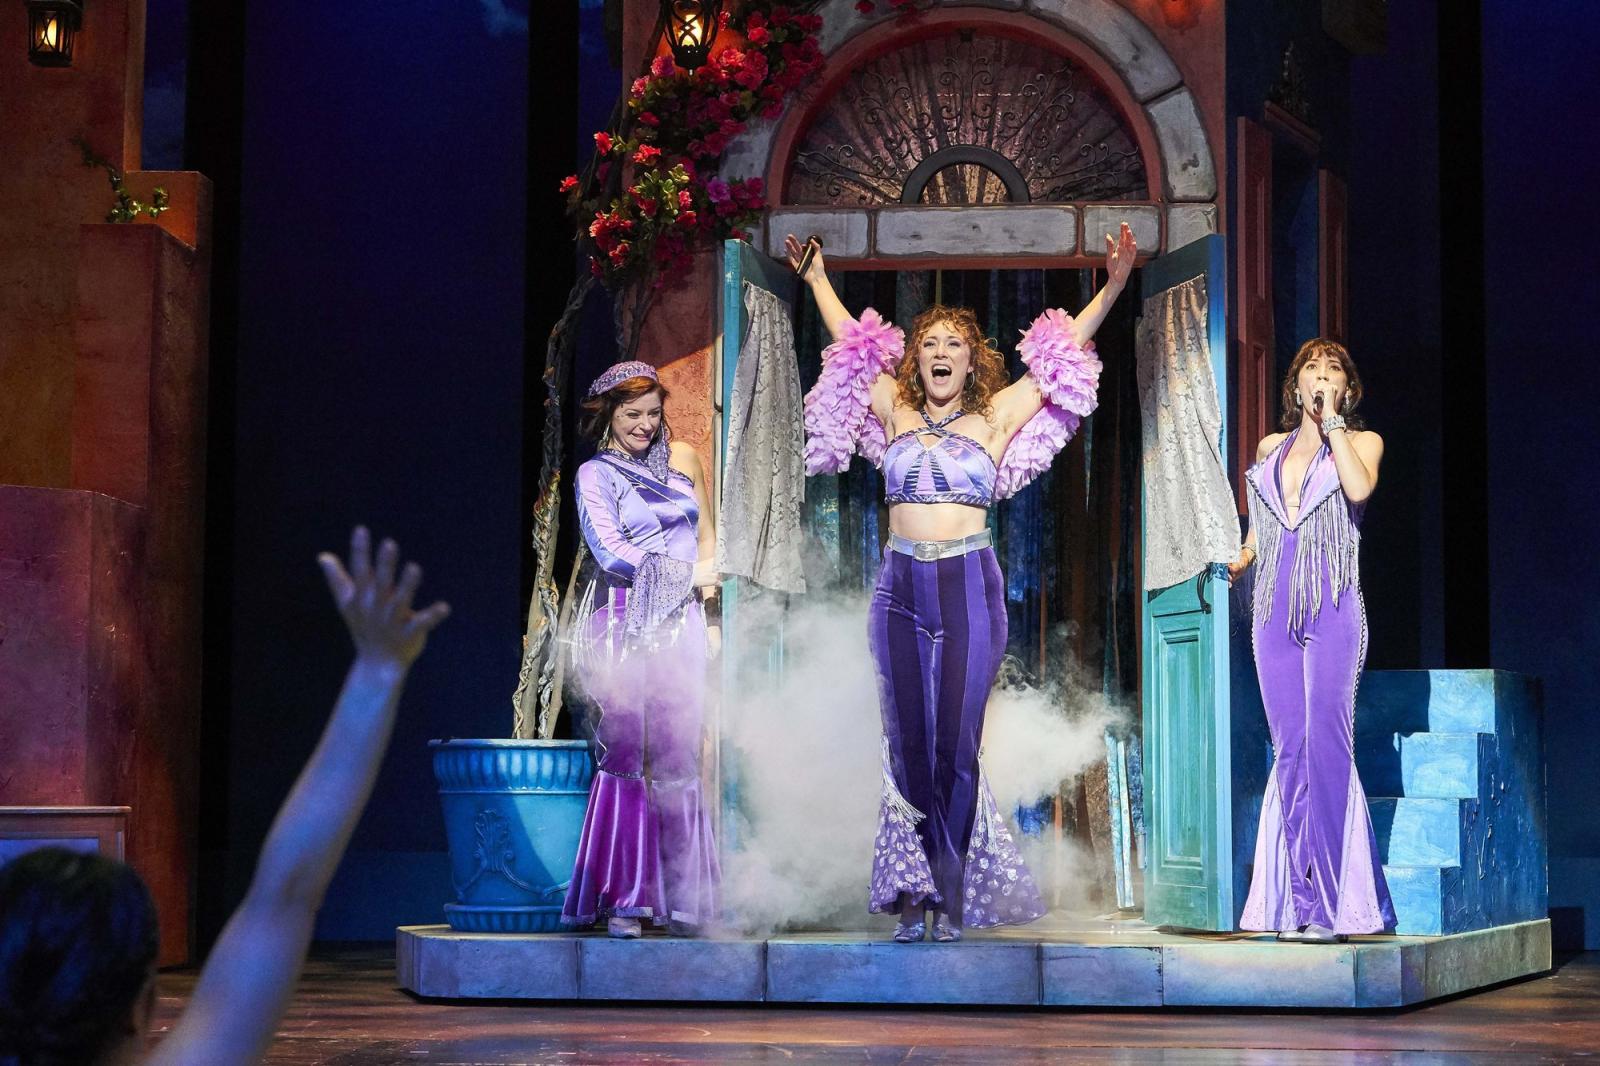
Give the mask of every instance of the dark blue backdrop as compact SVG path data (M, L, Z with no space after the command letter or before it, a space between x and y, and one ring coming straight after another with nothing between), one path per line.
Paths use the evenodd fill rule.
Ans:
M1600 503L1600 400L1593 325L1600 295L1592 264L1600 233L1594 190L1600 185L1600 150L1590 129L1600 80L1600 22L1591 6L1572 0L1484 0L1484 120L1488 374L1490 634L1494 666L1537 674L1544 679L1551 814L1551 902L1559 940L1572 944L1583 922L1586 946L1600 948L1600 780L1594 757L1600 749L1600 714L1596 713L1595 672L1600 660Z

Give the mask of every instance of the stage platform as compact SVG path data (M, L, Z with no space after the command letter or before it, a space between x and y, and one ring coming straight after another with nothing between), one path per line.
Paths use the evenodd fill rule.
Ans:
M650 934L638 941L616 941L601 934L459 934L442 925L397 929L397 980L402 988L429 998L549 1000L1101 1007L1396 1008L1546 972L1551 966L1550 924L1540 920L1439 937L1358 937L1339 945L1278 944L1271 935L1184 933L1153 928L1138 921L1090 918L1041 922L1022 928L970 933L961 943L902 945L887 941L888 931L778 935L765 939L678 939Z

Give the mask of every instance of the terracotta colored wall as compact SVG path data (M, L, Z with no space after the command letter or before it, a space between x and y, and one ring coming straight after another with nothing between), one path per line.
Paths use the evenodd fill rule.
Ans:
M696 254L692 269L676 284L662 291L645 322L638 357L657 367L671 395L669 413L675 438L695 445L706 470L715 471L712 438L714 410L713 387L715 376L714 351L718 285L720 269L715 248Z
M106 804L126 775L124 763L94 741L104 723L130 723L140 694L143 654L138 642L136 564L140 551L141 510L108 497L62 489L0 486L0 692L0 805L65 804Z
M109 494L142 506L144 550L135 573L139 591L138 627L145 643L149 677L148 698L138 701L134 720L115 741L129 750L131 764L118 792L104 801L131 805L128 857L150 883L163 919L164 957L178 962L188 955L190 877L193 860L198 748L207 367L209 257L158 227L102 224L82 227L80 254L72 473L75 487ZM202 179L196 188L206 200L210 193Z
M27 207L0 211L0 753L0 803L131 805L127 857L149 882L161 913L163 965L185 961L189 953L197 752L211 189L199 174L138 172L144 44L144 0L101 0L89 6L73 67L35 68L26 59L26 20L19 9L0 21L0 202ZM116 226L103 221L114 200L104 170L83 167L75 136L126 173L128 191L146 203L157 184L167 188L173 208L158 221Z
M1159 40L1181 72L1186 85L1194 93L1212 148L1215 171L1218 176L1217 204L1220 218L1227 218L1227 165L1225 0L1117 0L1121 5L1138 16Z
M706 470L714 472L713 425L714 346L720 270L715 249L699 253L690 272L662 292L646 320L638 357L660 368L663 381L671 392L670 415L675 436L696 446ZM631 0L625 7L622 69L626 83L633 79L647 54L652 56L664 46L659 38L651 38L659 5Z
M102 221L113 200L104 172L85 168L71 139L82 136L99 154L125 170L138 166L144 42L143 0L99 0L89 7L73 66L65 69L38 68L27 61L27 21L19 3L0 20L0 102L0 204L8 205L0 214L0 484L67 485L70 474L71 405L73 393L73 303L76 291L78 224Z

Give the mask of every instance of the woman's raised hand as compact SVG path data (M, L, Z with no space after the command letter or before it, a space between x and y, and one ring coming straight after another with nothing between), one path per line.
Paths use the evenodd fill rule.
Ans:
M1125 221L1121 223L1118 238L1113 238L1110 234L1106 234L1106 269L1111 282L1120 285L1125 283L1132 271L1137 253L1137 243L1129 226Z
M784 245L791 269L798 270L806 249L806 243L801 242L793 233L786 235ZM809 285L825 277L825 271L821 247L819 243L801 279Z
M371 535L365 527L358 527L352 532L349 570L345 569L336 555L324 552L318 559L332 596L354 640L358 659L389 662L406 668L420 655L429 633L449 615L449 607L441 601L419 611L412 610L412 601L423 577L420 566L408 562L396 580L399 550L394 540L384 539L378 550L375 566L371 557Z

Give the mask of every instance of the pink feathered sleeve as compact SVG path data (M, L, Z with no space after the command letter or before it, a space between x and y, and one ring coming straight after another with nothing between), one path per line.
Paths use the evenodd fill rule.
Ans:
M904 353L904 331L885 320L870 307L857 319L844 324L839 339L824 349L822 374L804 399L805 459L807 475L847 469L852 453L857 451L878 466L886 446L884 427L871 410L870 388L881 373L892 373Z
M1102 364L1095 354L1092 342L1081 346L1073 340L1071 316L1059 308L1043 312L1023 334L1018 351L1043 396L1043 406L1015 435L1004 452L998 473L996 499L1008 499L1043 472L1076 431L1080 423L1097 405L1096 391Z

